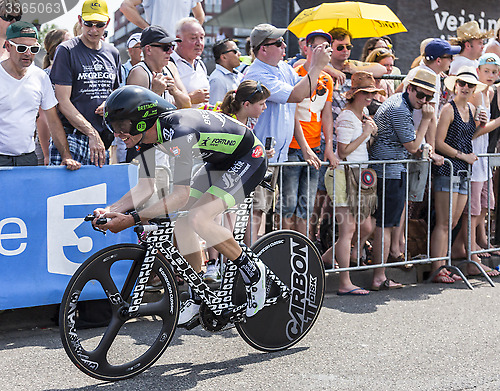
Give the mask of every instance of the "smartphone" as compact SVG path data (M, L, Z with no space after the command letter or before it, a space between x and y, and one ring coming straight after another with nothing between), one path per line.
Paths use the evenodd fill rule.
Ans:
M269 150L274 147L275 143L276 143L274 137L266 137L265 144L265 150Z

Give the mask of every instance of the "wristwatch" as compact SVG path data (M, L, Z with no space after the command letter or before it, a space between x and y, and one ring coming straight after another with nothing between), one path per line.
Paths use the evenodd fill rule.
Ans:
M136 210L132 210L126 213L130 215L134 218L134 223L135 225L139 225L141 222L141 220Z

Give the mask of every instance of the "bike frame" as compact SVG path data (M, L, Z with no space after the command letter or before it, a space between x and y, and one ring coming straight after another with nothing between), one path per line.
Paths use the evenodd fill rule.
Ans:
M216 316L231 322L239 322L245 319L246 302L236 307L233 303L232 298L238 270L237 266L232 261L227 260L226 267L222 277L222 281L219 290L214 291L204 282L173 244L174 234L175 218L186 216L189 212L178 212L159 224L137 226L135 230L139 237L140 243L146 246L146 252L144 260L134 267L124 286L123 297L129 297L131 286L130 281L140 281L135 285L132 295L131 303L128 309L128 316L132 318L138 315L145 291L146 284L153 269L155 256L160 256L166 259L172 266L175 272L179 274L190 287L202 300ZM243 240L248 222L250 211L253 201L253 192L244 201L232 210L227 211L236 213L236 219L233 234L245 253L253 259L258 261L258 257L249 248L244 245ZM290 296L290 289L268 268L268 292L272 282L276 283L280 290L278 296L266 298L265 307L274 304L279 298L286 299Z

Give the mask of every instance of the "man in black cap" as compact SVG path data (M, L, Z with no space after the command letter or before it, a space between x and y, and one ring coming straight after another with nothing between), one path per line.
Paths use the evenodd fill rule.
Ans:
M169 61L172 53L175 47L175 43L181 40L168 34L166 30L159 26L150 26L143 30L140 42L143 54L143 60L134 66L130 72L126 84L139 85L151 90L179 108L186 108L191 106L190 98L184 86L181 81L176 65Z
M57 102L48 75L39 68L32 66L35 55L41 49L37 41L38 33L35 27L31 23L18 21L12 24L6 29L6 36L5 47L9 55L8 59L0 63L0 113L0 166L34 166L38 164L38 160L34 151L35 147L34 140L36 116L40 108L44 111L54 143L62 156L62 164L66 165L68 169L75 170L79 168L80 164L72 159L62 126L56 111Z

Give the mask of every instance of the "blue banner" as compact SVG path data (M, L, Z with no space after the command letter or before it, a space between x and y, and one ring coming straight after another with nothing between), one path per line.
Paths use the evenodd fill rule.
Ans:
M109 233L105 235L93 230L89 222L84 222L83 218L96 208L111 204L120 198L137 183L137 166L123 164L100 167L84 166L79 170L72 172L62 167L28 167L0 168L2 203L2 211L0 215L0 310L59 303L71 276L83 261L100 249L116 243L137 243L137 237L130 228L118 234Z

